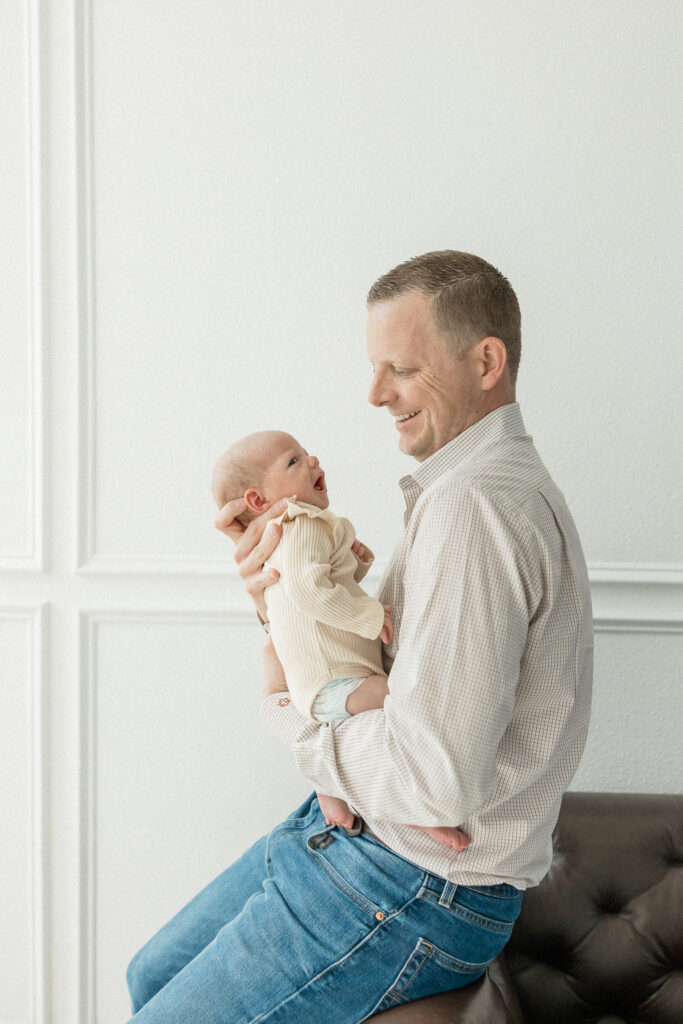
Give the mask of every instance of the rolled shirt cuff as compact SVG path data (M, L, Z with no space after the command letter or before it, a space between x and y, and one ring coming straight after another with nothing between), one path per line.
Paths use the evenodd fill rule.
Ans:
M259 715L261 719L279 739L291 746L298 742L304 741L314 736L320 727L319 723L312 721L298 711L288 692L279 692L271 695L262 701L259 710Z

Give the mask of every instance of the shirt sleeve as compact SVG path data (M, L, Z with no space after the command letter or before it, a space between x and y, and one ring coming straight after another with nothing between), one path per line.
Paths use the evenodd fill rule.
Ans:
M320 520L301 515L292 522L291 529L297 531L292 543L282 545L282 561L281 583L287 596L300 612L329 626L357 634L367 639L377 639L384 623L384 608L378 600L363 593L352 594L347 587L330 580L332 545L326 528Z
M409 528L414 534L403 580L405 595L398 651L389 675L389 692L383 708L354 716L332 728L304 719L292 705L281 706L271 697L262 703L262 717L292 748L300 771L322 792L343 796L362 814L382 820L426 826L463 823L490 796L494 783L497 748L511 719L530 615L529 559L531 549L523 524L481 491L461 483L442 485L434 496L428 491L415 509Z

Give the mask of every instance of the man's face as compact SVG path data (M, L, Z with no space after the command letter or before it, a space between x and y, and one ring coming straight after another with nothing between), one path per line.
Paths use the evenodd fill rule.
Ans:
M420 292L409 292L389 301L378 303L370 307L367 324L367 353L374 370L368 401L378 407L384 407L394 417L401 451L422 462L479 419L482 395L476 347L457 360L447 353L445 341L438 332L430 314L428 297Z

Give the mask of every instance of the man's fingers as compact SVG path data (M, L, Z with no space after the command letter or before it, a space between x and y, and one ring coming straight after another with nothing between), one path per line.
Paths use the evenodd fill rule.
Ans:
M236 521L236 517L244 511L246 507L243 498L239 498L227 502L220 510L214 522L215 527L228 536L237 544L245 532L245 527L240 523Z
M272 519L282 514L287 506L287 499L283 499L249 523L236 547L235 554L235 560L240 566L240 573L244 576L255 572L267 559L279 542L281 532L278 524L273 524L271 528L275 533L269 536L265 535ZM247 562L249 571L245 574L242 570L242 562ZM260 556L260 561L255 560Z
M250 597L257 603L258 609L262 616L266 619L266 608L264 600L262 598L264 590L278 581L279 577L279 573L274 569L269 569L259 573L255 573L245 578L245 588Z
M274 523L269 523L266 527L260 540L238 563L240 575L245 579L259 573L259 571L278 545L282 532L281 525ZM266 579L267 574L260 574L264 577L263 586L269 585ZM237 550L235 554L236 562L238 558Z

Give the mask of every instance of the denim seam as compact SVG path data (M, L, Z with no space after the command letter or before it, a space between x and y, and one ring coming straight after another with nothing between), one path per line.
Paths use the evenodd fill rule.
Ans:
M310 814L302 818L288 819L282 825L287 827L278 827L276 837L271 841L272 832L269 834L265 849L267 872L268 877L271 877L272 871L272 853L277 845L284 839L300 834L311 826L310 820L311 816ZM315 834L321 830L315 825L315 831L311 832L311 835ZM322 831L329 831L329 827L325 827Z
M509 895L497 893L493 893L489 891L484 887L468 886L469 889L490 898L502 900L513 900L518 899L521 894L521 891Z
M428 891L424 891L420 897L436 905L441 905L443 909L447 910L466 920L495 932L505 933L512 930L513 922L500 922L468 910L453 902L449 907L444 907L435 896Z
M398 991L397 987L409 969L413 961L419 953L423 954L417 967L413 970L409 980L405 986L404 993L408 990L417 978L425 963L431 960L435 960L445 969L459 975L480 974L487 968L491 960L477 964L465 962L446 954L424 938L420 938L414 950L390 988L381 999L374 1009L373 1013L381 1012L379 1008L384 1008L385 1000L390 999L398 1005L412 1002L410 998Z
M484 970L492 960L476 963L463 961L446 953L425 940L426 943L431 946L431 951L430 956L447 969L451 969L457 973L463 973L467 974Z
M375 935L377 931L391 921L396 920L413 902L418 896L413 896L400 908L393 914L375 927L354 946L350 949L339 959L311 978L296 991L291 993L277 1005L260 1015L248 1021L247 1024L260 1024L265 1021L288 1002L298 996L311 985L319 981L330 972L342 964L365 945Z
M458 916L472 923L479 925L493 931L504 933L511 932L513 926L513 922L502 922L479 914L455 903L453 903L449 909Z
M353 889L349 884L327 861L321 854L316 851L311 851L336 886L350 898L353 902L370 915L374 917L375 913L381 911L381 907L373 904L368 901Z
M384 911L382 907L373 903L352 887L348 881L330 864L325 856L319 851L314 850L307 844L310 836L306 836L306 847L318 860L335 885L363 910L374 917L378 911L386 914L385 920L394 916L398 911L390 910ZM318 832L312 832L312 836Z
M410 980L405 988L409 988L419 973L423 965L431 957L431 949L427 946L422 938L420 938L415 948L399 973L392 983L391 987L381 1001L379 1005L381 1006L387 997L394 999L397 1003L407 1002L411 1001L404 998L402 994L397 991L397 986L408 970L413 960L419 951L423 954L419 963L412 972Z

